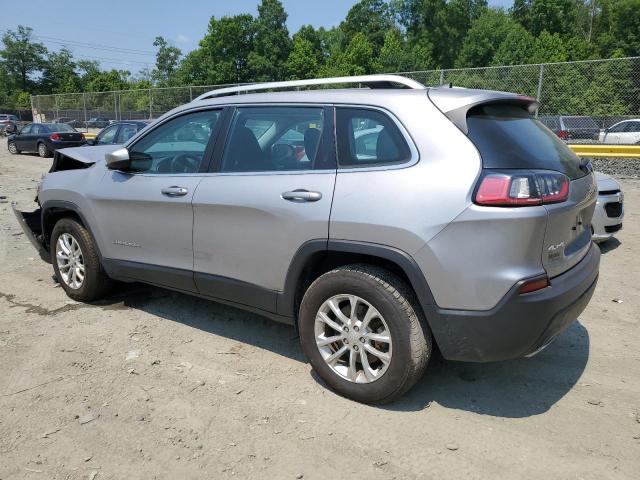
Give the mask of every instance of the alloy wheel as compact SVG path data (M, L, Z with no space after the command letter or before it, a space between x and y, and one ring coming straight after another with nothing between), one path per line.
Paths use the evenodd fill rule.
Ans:
M67 286L73 289L77 289L81 288L84 281L85 273L85 266L82 252L79 244L75 238L69 233L62 233L58 238L56 245L56 257L58 269L61 277Z
M14 142L10 142L8 145L8 149L11 154L16 154L17 152L17 148Z
M358 383L370 383L376 381L386 372L392 357L392 342L391 333L383 317L375 307L358 295L340 294L331 297L322 304L316 315L314 327L316 345L324 360L334 373L351 382Z

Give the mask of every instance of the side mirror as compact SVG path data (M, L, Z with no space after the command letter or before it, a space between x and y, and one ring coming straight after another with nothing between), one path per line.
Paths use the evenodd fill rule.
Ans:
M105 160L108 168L112 170L126 170L130 165L130 159L128 150L126 148L122 148L110 153L105 154Z

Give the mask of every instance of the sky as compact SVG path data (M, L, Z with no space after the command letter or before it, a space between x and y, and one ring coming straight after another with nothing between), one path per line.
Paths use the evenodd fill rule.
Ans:
M31 0L27 2L17 0L3 5L0 17L0 35L7 30L15 30L18 25L30 26L39 41L54 51L66 46L79 58L98 60L103 68L125 69L135 73L146 67L151 69L155 62L154 38L160 34L185 53L198 47L198 42L205 34L210 17L248 13L257 15L258 0L111 0L107 2L98 2L71 0L56 0L51 8L51 0ZM287 24L290 32L295 32L304 24L328 28L339 24L356 0L281 0L289 16ZM489 5L509 7L511 0L489 0Z

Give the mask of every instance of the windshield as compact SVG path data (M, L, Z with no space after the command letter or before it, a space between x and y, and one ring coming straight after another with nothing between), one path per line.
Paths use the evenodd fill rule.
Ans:
M76 130L67 124L61 123L59 124L51 124L47 125L48 129L52 132L75 132Z
M539 169L560 171L573 179L584 176L585 172L580 169L580 159L550 130L537 120L522 107L514 105L490 105L478 106L470 110L467 119L468 135L480 152L484 168L523 169Z

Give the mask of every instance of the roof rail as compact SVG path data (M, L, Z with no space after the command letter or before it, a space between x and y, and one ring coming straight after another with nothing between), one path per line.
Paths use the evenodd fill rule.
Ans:
M212 98L235 95L246 92L275 89L290 88L320 85L343 84L360 84L371 88L386 89L395 88L394 85L398 85L402 88L417 89L425 89L426 87L422 84L409 78L397 75L382 74L380 75L371 75L325 78L250 84L224 88L210 91L197 97L194 101L198 101Z

